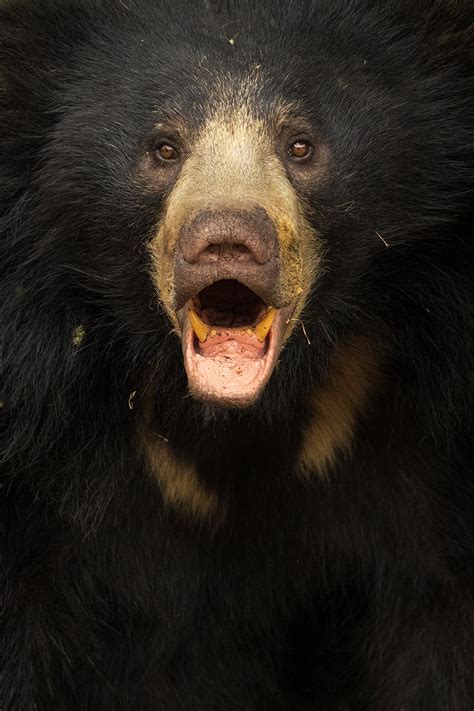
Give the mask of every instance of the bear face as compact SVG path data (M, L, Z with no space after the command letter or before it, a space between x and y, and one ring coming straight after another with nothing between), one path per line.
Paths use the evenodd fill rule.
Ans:
M180 176L171 190L158 233L151 243L154 273L160 298L183 341L183 352L190 387L195 394L222 405L247 405L257 398L272 373L293 317L298 317L314 276L318 243L304 216L297 194L283 170L284 162L304 163L311 168L312 146L308 143L267 131L263 121L250 117L251 99L232 114L232 100L205 122L198 138L189 141L189 157L183 160ZM164 170L162 163L179 163L179 150L173 148L176 157L169 159L158 158L160 173ZM279 161L273 145L277 139L285 161ZM292 151L299 145L308 155L293 156ZM169 151L171 140L160 138L164 145ZM153 181L156 168L152 166L149 180Z
M2 77L5 230L16 236L16 210L25 223L24 238L5 254L6 292L18 295L3 320L16 324L18 310L27 314L21 343L35 352L31 322L52 324L67 335L49 361L67 364L67 379L80 388L80 371L105 372L107 381L123 383L122 404L134 395L135 413L168 438L184 422L228 421L234 408L245 408L247 422L300 416L328 443L322 461L333 461L336 450L345 450L374 390L397 374L403 392L421 388L407 399L420 401L424 417L438 419L464 391L454 371L442 372L429 344L443 333L445 353L459 348L458 338L443 327L452 304L463 301L457 293L445 301L426 267L426 260L450 262L459 273L467 262L447 245L447 234L464 241L471 210L465 187L470 175L470 125L466 100L468 58L464 41L469 25L462 5L446 9L428 4L415 9L405 2L392 22L384 5L359 11L342 4L335 19L329 8L283 6L274 18L266 2L260 8L207 6L205 29L199 12L183 3L166 12L166 31L162 31L164 7L143 5L101 10L78 4L79 21L69 7L54 3L37 11L39 29L33 33L30 6L4 11ZM38 358L30 379L17 375L14 347L5 360L13 362L4 401L35 401L39 382L44 384L39 401L55 398L57 390L46 374L50 368ZM439 27L447 23L461 39L455 49ZM338 402L337 407L317 405L316 420L312 401ZM104 32L104 43L98 42L90 23ZM454 292L464 282L461 278L448 281ZM30 284L40 282L42 299ZM39 59L32 73L31 54ZM76 360L77 346L87 347Z
M100 51L85 29L73 46L70 59L50 57L50 101L55 105L54 124L36 174L41 205L39 230L52 235L51 250L69 264L75 284L100 293L109 284L118 301L112 320L127 311L131 319L123 328L173 329L182 341L188 384L196 397L221 406L248 406L259 399L281 357L283 374L288 369L282 349L291 335L299 353L311 342L311 353L298 356L304 369L318 370L336 341L355 331L378 331L388 317L381 306L393 297L394 284L384 278L398 258L396 245L429 236L452 219L454 204L440 194L438 177L441 170L453 196L461 181L463 158L453 140L461 131L462 112L450 109L448 125L440 116L450 97L435 95L424 77L433 61L430 55L416 57L416 68L394 52L384 52L390 40L370 31L384 13L375 9L358 18L348 8L334 26L325 12L305 23L305 10L284 9L271 23L279 52L266 42L266 8L260 8L249 32L248 21L238 10L227 26L245 28L235 39L219 29L220 10L208 16L216 41L211 43L196 17L183 25L179 10L167 14L167 32L155 34L161 19L160 9L147 9L157 20L145 23L140 14L123 8L123 19L101 18L108 38L116 31L115 48L124 58L118 63L105 45ZM153 302L161 304L169 322L159 316L146 313ZM402 23L418 17L405 8L399 15ZM434 26L437 14L426 11L425 19ZM363 33L366 37L363 53L357 46ZM66 67L81 65L79 77ZM245 301L248 312L233 313ZM302 51L293 51L297 37ZM261 338L253 335L260 322Z
M122 384L106 396L119 421L132 393L140 440L149 429L176 443L174 455L192 448L191 459L207 444L193 440L194 423L223 422L222 438L235 408L244 408L250 430L263 418L271 422L297 418L301 469L324 472L339 452L348 451L358 424L374 397L398 379L410 402L418 401L430 420L452 410L452 399L463 398L463 385L453 370L441 370L429 344L443 333L445 353L459 347L457 338L443 327L456 295L446 301L426 270L426 259L446 261L446 233L464 236L470 208L465 186L469 178L469 121L464 97L467 81L459 67L466 61L463 40L455 51L439 28L446 23L462 38L468 25L462 8L400 6L396 22L388 20L385 6L357 11L342 4L335 23L331 11L285 5L274 18L267 3L258 8L208 6L205 29L199 11L182 4L166 13L166 32L162 32L163 7L99 9L79 4L80 22L73 19L69 7L57 4L37 10L40 30L33 32L28 9L18 10L21 21L4 14L3 109L4 113L5 211L10 215L12 194L23 198L17 204L27 235L5 258L5 271L13 275L8 292L20 293L4 322L16 323L18 309L27 314L21 342L35 352L32 323L52 325L67 336L56 340L57 353L31 371L31 380L17 374L14 347L7 359L14 363L4 401L36 402L39 382L43 384L41 402L63 396L47 374L53 361L65 364L64 380L81 390L81 371L85 380ZM104 32L104 44L96 41L91 22ZM21 55L15 28L23 21ZM29 64L32 51L38 59L35 75ZM30 284L41 283L41 300ZM227 29L242 26L237 38ZM37 411L35 421L50 423ZM454 256L456 270L464 259Z

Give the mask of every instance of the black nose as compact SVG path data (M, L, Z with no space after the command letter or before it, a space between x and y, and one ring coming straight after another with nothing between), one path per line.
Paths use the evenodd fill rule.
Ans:
M274 255L277 249L277 237L273 223L264 209L259 207L249 210L207 210L199 212L192 220L184 225L181 230L179 246L185 261L191 264L203 264L224 261L252 261L262 265L269 261Z
M252 206L248 209L211 209L203 210L196 214L181 227L176 253L175 268L175 294L176 306L178 310L203 289L219 280L237 280L259 295L268 305L273 304L276 298L275 293L279 275L279 249L277 232L271 219L262 206Z

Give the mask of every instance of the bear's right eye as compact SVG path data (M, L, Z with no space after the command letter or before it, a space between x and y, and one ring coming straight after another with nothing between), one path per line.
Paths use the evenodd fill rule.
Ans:
M172 162L178 160L179 156L179 152L175 147L168 143L164 142L155 148L153 152L154 157L160 162Z
M298 139L300 140L294 141L288 150L288 155L292 158L302 161L311 157L313 153L313 148L311 144L307 141L303 139Z

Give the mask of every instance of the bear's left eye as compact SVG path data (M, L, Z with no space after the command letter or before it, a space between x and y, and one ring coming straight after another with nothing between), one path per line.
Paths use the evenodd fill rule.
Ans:
M161 162L169 162L178 160L179 154L178 150L172 145L168 143L164 142L158 146L154 149L153 153L156 159Z
M297 160L300 161L308 159L313 155L313 146L307 141L303 139L298 139L292 143L288 150L288 156Z

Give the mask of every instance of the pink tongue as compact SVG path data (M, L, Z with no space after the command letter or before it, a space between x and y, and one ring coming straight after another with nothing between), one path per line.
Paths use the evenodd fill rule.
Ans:
M266 343L260 343L254 335L249 335L241 329L230 329L219 331L213 338L209 335L205 343L199 343L188 322L184 328L183 341L184 359L190 387L196 396L208 401L235 406L245 406L256 400L272 369L273 357L268 358L272 347Z
M203 356L209 358L214 358L218 357L236 359L258 359L264 354L265 346L265 342L261 343L254 334L250 335L244 330L234 329L229 329L224 331L219 331L213 338L210 334L204 343L199 343L198 352Z

